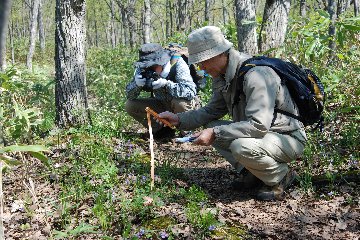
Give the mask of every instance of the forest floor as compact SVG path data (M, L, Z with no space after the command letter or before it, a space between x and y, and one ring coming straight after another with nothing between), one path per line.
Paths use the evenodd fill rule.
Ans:
M180 144L172 142L166 143L155 143L155 156L156 160L165 159L171 159L173 164L183 172L183 177L179 179L174 179L174 183L185 188L195 184L208 194L210 203L217 211L217 219L228 226L243 226L248 233L247 239L359 239L360 233L360 211L359 202L360 190L358 182L337 183L330 190L327 185L319 186L313 191L305 193L298 183L288 189L284 200L267 202L258 201L254 197L254 192L236 192L231 187L231 182L238 177L238 173L232 170L230 165L210 147L198 146L188 143ZM57 228L58 220L61 213L56 206L61 204L62 198L59 194L60 184L54 181L49 180L49 174L44 172L44 166L38 161L33 159L24 165L16 167L6 174L3 179L4 191L4 222L6 239L49 239L53 230ZM157 210L158 216L170 216L176 220L177 224L173 231L181 232L181 239L197 239L192 237L194 229L187 223L181 204L177 203L168 203ZM84 218L89 215L89 207L91 202L80 207L77 212L77 217ZM148 141L139 141L135 146L142 151L148 152ZM75 239L100 239L97 235L87 234ZM243 239L230 237L209 236L204 239ZM56 157L57 152L53 150L52 157Z

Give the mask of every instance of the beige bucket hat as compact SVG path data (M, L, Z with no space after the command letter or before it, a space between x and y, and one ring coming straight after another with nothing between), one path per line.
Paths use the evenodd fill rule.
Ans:
M189 54L189 64L201 62L216 56L226 51L231 48L233 44L227 40L221 32L220 28L213 26L207 26L193 31L188 37L188 42L187 42Z

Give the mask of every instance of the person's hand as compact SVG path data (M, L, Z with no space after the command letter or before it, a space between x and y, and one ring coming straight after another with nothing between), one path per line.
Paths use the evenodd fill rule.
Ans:
M152 86L154 90L157 89L158 89L165 86L168 82L169 81L163 78L159 78L159 79L153 82L152 85Z
M141 74L136 74L134 78L137 86L142 87L144 86L146 82L146 78L143 78Z
M194 144L199 145L209 146L210 145L214 142L215 138L215 134L213 130L213 128L208 128L198 133L193 134L192 136L197 137L193 142Z
M178 126L179 124L179 117L175 114L171 112L167 111L160 113L158 116L161 118L165 119L170 122L173 126ZM161 121L160 124L162 124Z

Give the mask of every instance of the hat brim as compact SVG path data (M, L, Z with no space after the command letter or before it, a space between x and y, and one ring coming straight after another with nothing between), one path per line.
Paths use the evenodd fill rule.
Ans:
M226 44L219 45L213 48L207 50L192 54L189 55L188 62L189 64L193 64L205 61L218 55L230 49L233 45L232 43L226 40L225 43Z
M168 61L169 62L171 58L171 52L167 50L163 50L163 51L152 54L139 59L138 61L134 63L134 66L138 68L147 68L156 65L164 66Z

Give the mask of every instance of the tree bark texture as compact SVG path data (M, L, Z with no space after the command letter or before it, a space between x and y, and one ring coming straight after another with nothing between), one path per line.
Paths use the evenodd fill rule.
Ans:
M40 0L39 3L38 13L37 20L38 21L39 37L40 49L43 54L45 50L45 34L43 20L42 5L42 0Z
M143 28L144 30L143 35L143 39L144 43L150 43L151 41L151 9L150 0L144 0L144 24Z
M350 5L351 0L338 0L337 7L337 17L338 17L348 9Z
M88 107L86 84L86 71L85 58L86 54L85 47L86 38L85 19L85 11L86 7L85 0L56 0L56 5L55 18L56 22L55 41L55 62L56 76L55 93L56 115L56 124L61 127L65 127L81 125L90 122Z
M336 30L335 25L337 16L336 15L336 1L334 0L328 0L328 12L330 16L330 20L329 31L328 31L330 39L329 42L329 62L330 64L333 62L335 55L335 46L336 48L335 38Z
M223 19L223 24L225 25L227 22L227 15L228 15L226 7L225 2L226 1L222 0L222 5Z
M166 38L169 38L170 36L171 29L170 28L170 24L171 18L170 20L171 12L171 4L170 0L166 0Z
M205 17L205 21L209 24L210 18L210 0L205 0L205 14L204 12Z
M110 38L112 48L115 48L117 44L115 21L115 8L114 1L112 0L110 0L110 8L109 23L109 40Z
M260 51L263 52L273 48L277 48L281 46L285 39L286 32L288 21L288 16L290 8L290 0L267 0L265 6L263 17L263 20L260 32Z
M28 69L32 69L32 61L35 49L36 40L37 32L37 17L39 10L39 6L40 0L33 0L31 9L30 22L30 26L29 45L29 49L27 57L27 67Z
M0 49L0 71L3 71L6 67L6 39L8 27L8 22L11 6L12 1L10 0L4 0L0 1Z
M359 14L359 0L353 0L354 8L354 14L356 18Z
M238 47L239 51L254 55L258 53L257 39L256 28L256 21L255 6L251 0L235 0L236 8L236 19L237 27Z
M187 10L188 0L178 0L178 12L177 31L182 31L186 29L187 15Z
M11 23L11 27L9 29L9 33L11 52L11 57L12 63L14 66L15 62L15 56L14 41L14 25L12 20Z
M127 9L127 14L129 30L129 40L131 48L135 48L134 47L136 43L136 23L135 12L135 8L136 0L129 0L129 1Z
M300 0L300 16L303 18L307 17L306 16L306 0Z

